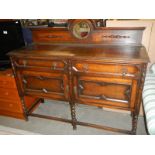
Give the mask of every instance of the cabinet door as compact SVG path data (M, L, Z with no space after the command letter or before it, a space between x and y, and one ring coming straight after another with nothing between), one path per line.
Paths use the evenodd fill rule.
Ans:
M68 83L68 79L66 74L58 73L50 73L38 72L28 71L24 70L21 75L22 83L23 90L25 94L30 95L34 95L39 97L55 99L60 100L67 100L69 96L69 90Z
M77 102L84 104L89 104L97 106L110 107L112 106L116 108L122 108L129 109L134 108L135 101L137 88L137 80L118 78L96 77L85 76L78 75L74 75L73 79L74 87L74 97Z

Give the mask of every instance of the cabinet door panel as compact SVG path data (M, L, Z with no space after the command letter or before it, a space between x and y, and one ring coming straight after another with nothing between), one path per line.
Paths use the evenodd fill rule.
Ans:
M68 86L68 79L66 74L64 74L58 73L60 74L54 73L48 73L38 72L24 71L22 74L22 82L24 93L28 94L32 94L41 97L57 99L66 100L68 99L68 91L69 93Z
M76 101L87 104L96 104L94 103L101 105L99 106L104 106L104 105L121 107L128 108L132 107L133 108L135 100L135 97L133 92L132 91L136 91L136 83L132 81L134 80L128 79L115 78L95 77L79 76L75 75L73 80L74 84L74 96L76 100ZM134 90L133 89L133 85L135 85L134 88Z

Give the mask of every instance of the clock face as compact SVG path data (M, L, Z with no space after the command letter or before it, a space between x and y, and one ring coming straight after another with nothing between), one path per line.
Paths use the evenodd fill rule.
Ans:
M86 21L81 21L77 23L73 26L73 30L72 31L74 36L79 39L84 39L88 37L91 30L90 26L89 25Z

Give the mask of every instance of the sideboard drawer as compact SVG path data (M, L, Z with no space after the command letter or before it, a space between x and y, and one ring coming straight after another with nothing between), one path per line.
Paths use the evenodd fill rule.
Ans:
M136 66L125 64L107 64L93 63L89 62L91 63L85 62L80 63L76 62L78 63L74 63L73 68L74 71L81 72L93 73L110 75L115 74L113 75L128 76L132 76L130 77L136 76L140 74L140 71L138 67Z
M12 77L7 77L7 75L4 79L4 77L0 77L0 88L11 88L18 89L16 88L15 79Z
M2 99L6 99L12 101L10 100L15 100L19 102L20 102L20 99L18 93L16 89L12 89L2 88L4 89L0 89L0 98Z
M16 101L8 101L0 98L0 110L3 110L13 112L20 112L21 114L22 110L22 107L20 102Z
M16 65L20 67L31 68L40 68L52 70L58 70L63 71L66 67L67 63L65 61L61 60L43 60L27 59L17 59L16 61Z

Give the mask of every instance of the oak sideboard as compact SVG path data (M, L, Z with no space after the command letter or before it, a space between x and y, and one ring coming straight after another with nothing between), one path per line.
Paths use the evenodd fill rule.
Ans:
M81 20L68 20L68 27L60 28L51 27L35 28L31 29L33 37L33 44L15 51L9 53L16 82L26 119L30 116L44 118L71 123L76 130L77 125L82 125L101 129L130 134L136 134L136 131L141 99L146 70L149 59L146 49L141 43L144 27L97 27L93 20ZM85 104L90 106L103 107L123 110L131 112L132 125L131 130L120 129L96 124L78 121L76 117L76 104ZM46 116L34 113L25 106L24 96L31 96L43 99L45 98L55 100L64 101L69 102L71 114L71 120L52 116ZM34 108L38 104L34 103Z

